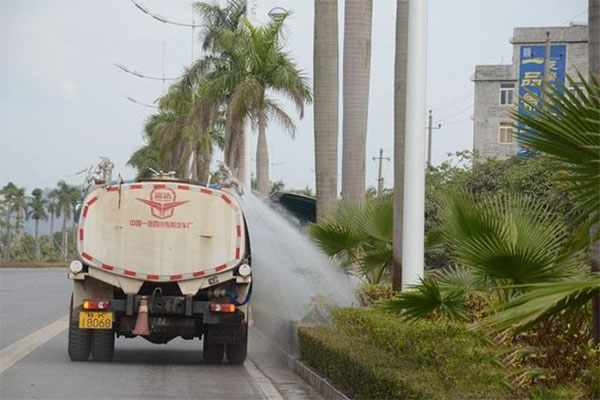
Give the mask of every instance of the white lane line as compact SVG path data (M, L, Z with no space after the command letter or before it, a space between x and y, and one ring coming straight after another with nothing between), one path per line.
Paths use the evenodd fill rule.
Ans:
M52 339L68 327L68 314L56 321L36 331L14 343L0 350L0 374L42 345Z
M257 383L260 389L268 400L283 400L283 398L271 382L259 369L250 359L246 359L243 365L250 375Z

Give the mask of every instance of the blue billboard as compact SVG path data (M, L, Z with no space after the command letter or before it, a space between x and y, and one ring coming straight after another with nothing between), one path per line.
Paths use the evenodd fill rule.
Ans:
M532 94L540 95L542 82L544 78L545 62L545 45L525 45L520 48L519 69L519 101L518 106L521 113L527 113L532 111L532 107L526 104L523 100L527 100L534 103ZM550 66L549 71L550 77L549 82L554 83L559 82L564 85L565 79L566 57L566 45L550 45ZM517 148L517 154L522 155L527 154L527 150L519 146Z

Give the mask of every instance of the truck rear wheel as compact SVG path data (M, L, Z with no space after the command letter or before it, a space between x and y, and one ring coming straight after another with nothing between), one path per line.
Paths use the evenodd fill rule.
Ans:
M207 364L219 364L223 359L225 347L224 343L212 343L208 341L205 335L203 342L203 355L204 359Z
M229 363L235 365L239 365L243 364L247 356L247 343L240 344L227 344L226 349L226 356Z
M111 330L94 330L92 333L91 352L93 361L111 361L113 357L114 353L115 337L115 333Z
M242 365L247 357L247 349L248 331L247 324L244 331L244 337L242 343L227 343L225 352L227 360L230 364L237 365Z
M73 306L73 299L71 296L70 312L68 338L68 356L73 361L84 361L88 360L91 348L91 332L88 330L79 328L79 324L78 315L74 315Z

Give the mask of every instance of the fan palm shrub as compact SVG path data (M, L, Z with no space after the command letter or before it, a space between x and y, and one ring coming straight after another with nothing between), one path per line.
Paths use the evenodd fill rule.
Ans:
M465 311L468 306L478 312L483 306L507 302L528 290L530 285L561 281L582 269L584 252L569 245L568 230L561 217L549 211L542 201L525 196L507 195L481 197L468 192L460 191L447 194L441 211L442 221L438 236L449 245L452 257L458 266L440 271L417 285L414 292L409 291L401 294L387 304L388 308L402 310L408 319L437 315L464 320L473 320L474 315Z
M521 99L533 110L527 113L515 111L512 116L519 127L517 134L519 142L531 150L545 153L552 159L559 161L563 167L558 171L556 179L562 183L563 190L569 192L574 200L572 230L578 239L590 232L588 243L593 244L598 241L598 229L595 233L588 227L600 224L600 82L598 77L591 74L588 81L580 74L581 88L572 78L567 76L568 83L572 90L560 83L544 86L540 96L533 93L529 100ZM528 287L528 292L503 306L500 312L487 319L483 324L499 328L515 325L520 329L552 317L569 310L580 308L594 298L594 336L597 344L600 340L600 275L595 271L589 274L570 280ZM600 260L592 260L592 269L600 267Z
M379 283L390 276L390 269L393 261L392 250L393 226L393 196L385 196L381 198L371 200L363 205L355 203L341 203L337 210L329 219L310 226L309 233L315 242L326 254L340 262L343 267L352 272L356 272L369 283Z

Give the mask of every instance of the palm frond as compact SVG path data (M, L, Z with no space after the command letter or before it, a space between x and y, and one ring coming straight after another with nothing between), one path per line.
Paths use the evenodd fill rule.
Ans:
M600 293L600 273L590 273L587 277L552 282L531 284L519 286L526 292L510 301L499 306L496 313L475 324L475 328L491 328L495 330L503 330L511 328L516 334L539 322L560 314L565 310L578 308L591 301L592 298Z
M567 76L568 85L575 87L574 93L564 84L559 82L543 87L541 95L529 93L531 99L520 99L533 111L529 112L513 111L512 116L518 128L516 136L519 142L527 148L545 153L564 164L567 174L564 178L560 178L576 201L575 210L581 219L591 216L593 224L600 221L598 206L600 202L600 133L600 81L593 74L589 82L579 73L580 89L572 77Z
M379 307L394 311L402 311L401 316L409 321L414 321L434 316L441 317L451 320L467 320L468 316L468 309L463 290L459 289L455 289L443 290L435 280L431 279L425 279L411 290L405 291L400 293L390 300L380 303Z
M581 261L580 254L570 251L565 253L564 246L568 239L568 233L562 221L548 210L542 202L525 196L507 196L480 198L466 192L450 193L442 210L443 220L442 233L445 239L451 246L454 257L459 264L472 268L479 274L493 280L510 282L518 284L558 280L568 274L565 265L576 265Z

